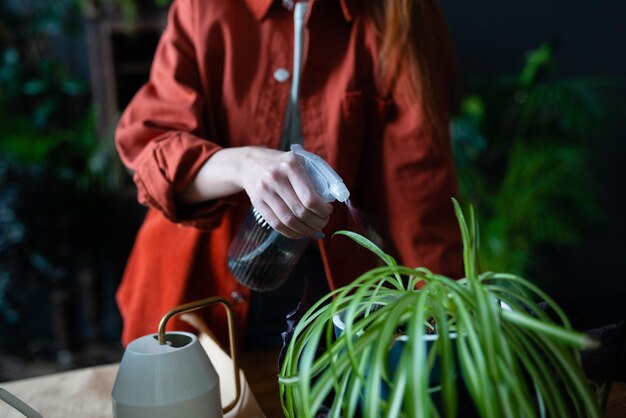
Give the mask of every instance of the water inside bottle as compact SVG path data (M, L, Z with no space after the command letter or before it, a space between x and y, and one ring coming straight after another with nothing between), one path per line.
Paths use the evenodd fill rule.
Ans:
M252 209L246 218L239 233L235 238L228 253L228 267L235 278L242 284L256 291L267 291L272 290L280 286L285 282L306 248L309 239L302 239L296 240L288 238L273 230L256 210Z

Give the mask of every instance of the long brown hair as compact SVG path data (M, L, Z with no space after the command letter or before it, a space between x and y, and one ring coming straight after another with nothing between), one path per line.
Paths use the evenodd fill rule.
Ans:
M390 94L397 86L410 93L409 99L423 104L426 117L432 128L436 138L447 138L449 113L456 107L458 88L458 75L451 38L442 12L436 0L370 0L367 2L369 14L378 30L381 44L379 58L379 81L384 93ZM408 83L399 87L396 83Z

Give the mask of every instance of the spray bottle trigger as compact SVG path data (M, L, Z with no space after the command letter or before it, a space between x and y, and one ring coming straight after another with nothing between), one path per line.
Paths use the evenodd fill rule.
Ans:
M304 166L307 173L321 197L328 202L336 201L345 202L348 198L350 193L344 184L340 176L332 169L328 163L318 156L312 153L305 151L301 145L297 144L293 144L290 149L297 155L303 158Z

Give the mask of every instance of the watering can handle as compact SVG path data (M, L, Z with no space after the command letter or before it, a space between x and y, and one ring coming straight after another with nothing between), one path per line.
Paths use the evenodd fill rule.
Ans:
M232 307L228 301L222 298L216 297L211 297L179 306L171 310L164 315L160 322L158 332L158 340L161 345L166 344L165 336L167 323L172 317L183 313L187 313L193 311L215 304L221 304L226 309L228 321L230 346L230 351L233 362L233 367L235 382L235 399L223 408L224 414L233 409L240 399L241 391L240 376L238 364L238 360L236 346L236 336L234 314Z
M21 413L28 418L42 418L42 416L25 403L15 396L9 392L2 388L0 388L0 399L1 399Z

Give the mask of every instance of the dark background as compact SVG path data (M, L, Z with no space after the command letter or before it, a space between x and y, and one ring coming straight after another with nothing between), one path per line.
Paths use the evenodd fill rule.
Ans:
M482 79L505 73L515 73L521 66L525 52L549 40L557 42L556 61L563 76L626 76L626 26L624 22L626 3L621 1L554 0L550 1L531 0L522 2L485 0L469 2L441 0L455 43L459 63L466 90L476 78ZM573 248L537 255L543 262L539 275L550 276L546 289L573 313L583 317L585 325L593 326L603 322L624 319L626 297L626 279L623 268L626 252L626 217L624 213L624 157L626 153L626 87L622 86L599 87L598 91L610 112L607 122L594 140L599 159L590 175L597 177L598 194L603 215L601 222L582 243Z

